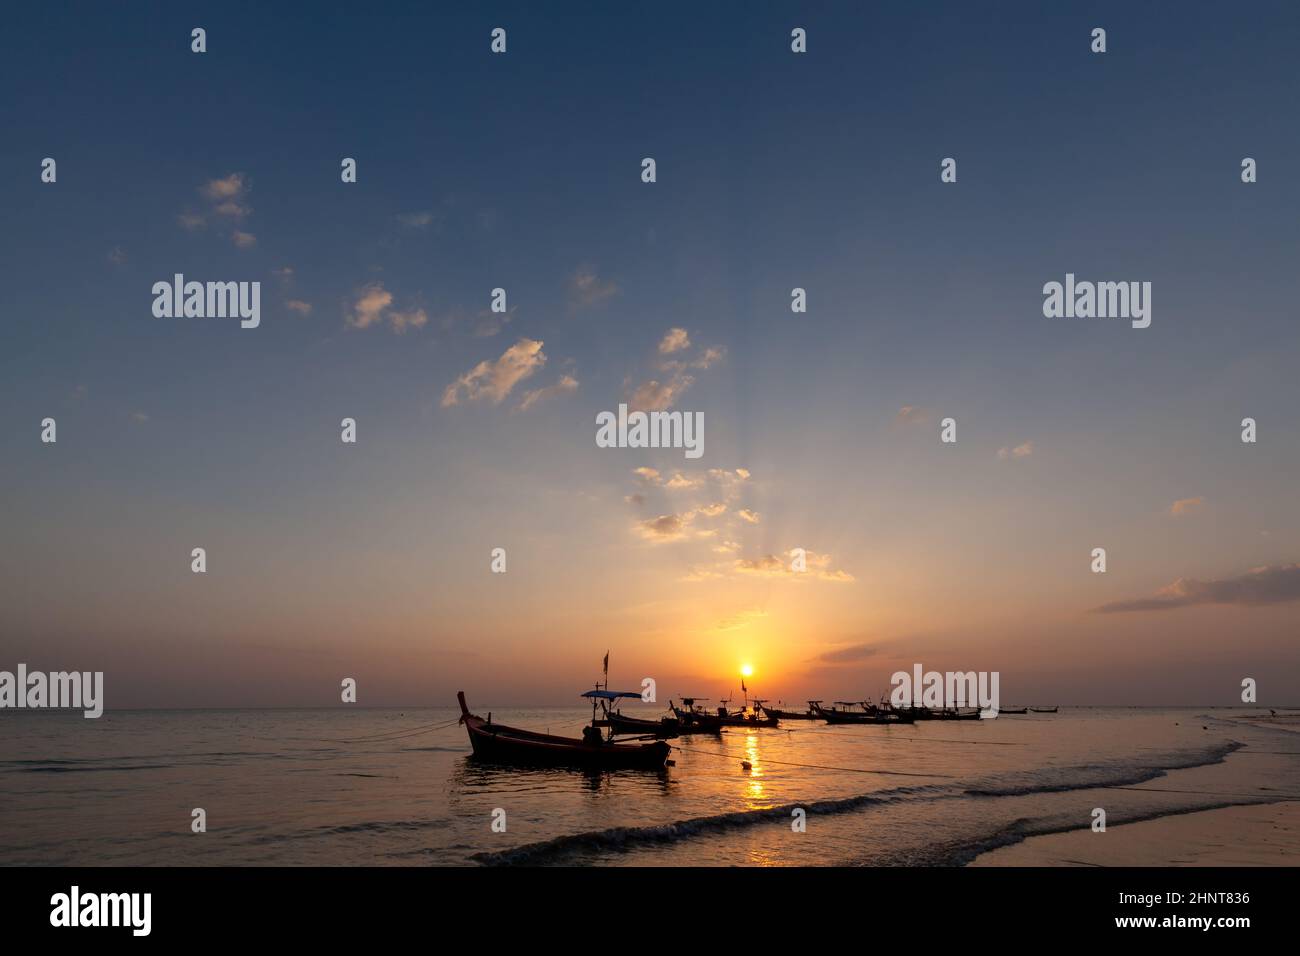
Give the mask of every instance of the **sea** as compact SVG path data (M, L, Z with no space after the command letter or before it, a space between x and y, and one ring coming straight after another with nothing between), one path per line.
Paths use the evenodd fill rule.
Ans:
M1258 708L1062 708L1055 714L1004 715L992 720L854 727L793 720L775 729L729 729L720 736L689 736L673 740L672 765L661 772L535 770L477 764L454 708L394 709L108 711L95 721L67 712L9 711L0 714L0 865L605 866L960 866L989 850L1041 834L1091 828L1100 808L1109 827L1189 811L1300 798L1300 719L1274 719ZM493 710L495 723L576 736L591 712L580 707Z

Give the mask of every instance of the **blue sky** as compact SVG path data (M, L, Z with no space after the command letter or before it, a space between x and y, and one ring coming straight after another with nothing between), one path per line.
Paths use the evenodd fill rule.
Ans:
M1146 596L1182 577L1216 582L1297 561L1297 210L1294 52L1300 20L1292 5L1263 3L1242 17L1208 4L1093 4L1072 11L1038 4L661 4L646 10L594 4L437 6L67 5L12 14L0 55L0 196L10 228L0 315L4 549L0 623L11 658L117 671L123 703L308 703L333 699L336 674L364 673L373 703L434 701L470 677L519 700L548 702L612 642L628 661L684 681L711 676L739 655L764 661L786 689L846 694L885 682L893 660L1001 668L1005 692L1134 704L1175 657L1188 672L1162 700L1229 703L1241 668L1268 668L1296 688L1295 604L1197 606L1145 615L1089 615L1096 605ZM706 469L751 475L685 501L633 470L689 471L681 454L595 448L595 415L671 374L665 361L696 362L672 407L706 414ZM150 286L179 272L193 279L262 281L262 325L152 317ZM1153 324L1043 318L1041 286L1065 275L1153 283ZM492 401L441 402L448 385L522 341L541 342L546 362ZM697 579L720 561L754 561L809 547L850 580ZM700 540L653 540L643 522L690 513ZM374 324L358 329L358 301L377 288L393 298ZM481 313L499 285L514 311L496 331ZM692 345L665 358L658 346L670 329L685 329ZM1087 574L1087 553L1102 544L1112 556L1106 577ZM859 647L858 667L825 670L823 656ZM504 580L485 573L490 547L512 555ZM939 446L937 420L958 418L958 445ZM189 548L203 544L214 570L190 575ZM695 507L728 505L711 538ZM358 419L358 446L338 443L341 417ZM1238 422L1258 418L1261 442L1243 447ZM43 417L58 419L58 446L37 442ZM808 54L789 53L791 27L808 29ZM487 52L494 26L508 29L508 54ZM790 313L791 287L808 289L809 313ZM1241 157L1259 161L1259 183L1240 183ZM1088 51L1093 26L1108 29L1108 53ZM339 182L342 157L358 159L359 182ZM958 159L958 183L938 182L944 156ZM191 27L207 29L208 53L189 52ZM58 159L58 183L39 182L44 156ZM525 393L576 381L520 410ZM658 182L640 182L642 157L656 158ZM397 332L394 314L424 321Z

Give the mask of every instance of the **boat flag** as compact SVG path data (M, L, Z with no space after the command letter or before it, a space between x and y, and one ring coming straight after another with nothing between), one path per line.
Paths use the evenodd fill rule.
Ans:
M608 675L609 652L608 649L604 658L603 667L604 675L607 681Z

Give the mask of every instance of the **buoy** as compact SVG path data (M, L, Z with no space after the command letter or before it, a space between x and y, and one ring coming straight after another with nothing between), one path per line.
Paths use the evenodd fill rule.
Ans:
M752 763L747 760L742 760L741 763L743 770L747 772L752 770Z

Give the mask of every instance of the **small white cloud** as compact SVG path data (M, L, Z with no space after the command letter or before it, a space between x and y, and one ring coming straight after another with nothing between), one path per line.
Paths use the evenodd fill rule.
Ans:
M569 279L569 297L571 308L590 308L598 305L618 294L619 288L614 282L602 279L593 267L585 265L579 267Z
M517 384L530 376L547 363L541 341L521 338L495 361L483 361L445 388L441 403L443 407L455 406L464 401L486 400L492 404L500 404Z
M1013 448L1003 447L998 450L997 456L1000 460L1019 459L1031 456L1034 450L1034 444L1032 440L1023 443Z
M521 411L526 410L536 404L547 399L574 392L579 388L579 382L575 377L565 373L557 382L550 386L526 392L516 408Z
M678 352L689 347L691 343L687 331L682 328L670 328L658 345L659 353L665 355Z

